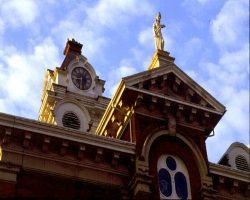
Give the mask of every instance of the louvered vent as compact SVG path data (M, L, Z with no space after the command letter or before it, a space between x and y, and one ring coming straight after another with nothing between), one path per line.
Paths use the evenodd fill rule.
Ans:
M80 122L78 118L74 113L70 112L65 114L64 115L62 119L62 122L64 127L68 127L74 129L80 129Z
M249 171L249 167L247 161L245 157L241 155L240 155L236 156L236 157L235 161L237 169L247 171Z

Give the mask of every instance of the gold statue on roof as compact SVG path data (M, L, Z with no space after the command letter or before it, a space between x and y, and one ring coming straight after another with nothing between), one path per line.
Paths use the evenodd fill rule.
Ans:
M157 15L156 16L154 24L153 22L153 27L154 37L156 50L164 50L164 41L161 31L161 29L165 27L165 25L160 23L161 17L161 15L159 11Z

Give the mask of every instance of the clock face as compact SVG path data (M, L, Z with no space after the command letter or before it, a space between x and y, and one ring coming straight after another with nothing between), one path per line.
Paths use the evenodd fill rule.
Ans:
M90 73L85 69L81 67L78 67L74 68L71 74L72 80L75 86L80 89L82 90L86 90L89 89L92 83L92 79Z

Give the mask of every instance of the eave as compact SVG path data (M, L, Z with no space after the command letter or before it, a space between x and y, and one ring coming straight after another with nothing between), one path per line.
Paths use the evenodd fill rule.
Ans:
M14 129L18 129L36 134L40 134L45 136L54 137L60 139L69 140L73 142L81 143L91 145L98 147L120 152L122 153L135 154L135 144L115 139L87 133L80 132L80 131L57 126L37 121L38 120L33 120L1 113L0 114L0 126L5 126L3 127Z
M241 170L233 169L230 167L222 165L211 163L209 163L210 173L216 175L224 177L233 179L234 180L241 181L245 182L249 184L250 182L250 172L243 171Z
M0 146L2 154L0 165L6 168L14 168L46 174L54 176L59 176L89 182L94 182L100 184L109 184L118 187L124 184L126 185L130 175L129 168L134 166L135 144L128 142L87 133L68 128L60 127L20 117L0 113ZM13 171L15 178L17 173ZM111 183L109 177L113 177ZM94 177L89 174L96 174ZM8 172L10 175L12 172Z
M221 115L222 115L226 112L225 111L223 112L215 110L215 109L203 107L199 105L183 101L181 101L177 99L167 96L159 94L156 94L146 90L134 88L135 87L126 86L126 88L132 91L133 91L144 94L157 97L158 98L167 100L173 102L183 105L192 107L205 111L216 114Z
M139 83L144 80L149 79L158 78L156 77L162 76L166 74L173 73L184 83L188 85L191 88L198 94L203 97L218 110L222 113L226 113L226 109L224 105L222 104L209 93L191 78L183 71L177 66L173 63L173 64L166 66L159 67L152 70L145 71L122 78L125 83L126 87L134 85Z
M99 135L107 135L107 133L105 133L105 130L108 123L110 121L116 107L119 102L122 95L125 89L125 85L123 80L121 80L114 95L111 99L105 112L96 130L96 134Z

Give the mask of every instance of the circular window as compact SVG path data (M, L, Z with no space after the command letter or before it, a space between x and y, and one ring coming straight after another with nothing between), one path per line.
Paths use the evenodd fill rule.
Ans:
M80 121L77 116L77 115L71 112L67 112L69 113L64 114L62 119L62 123L64 127L66 127L74 129L80 129Z
M245 157L241 155L238 155L237 157L236 155L235 162L237 169L247 171L249 171L249 167L247 161Z

